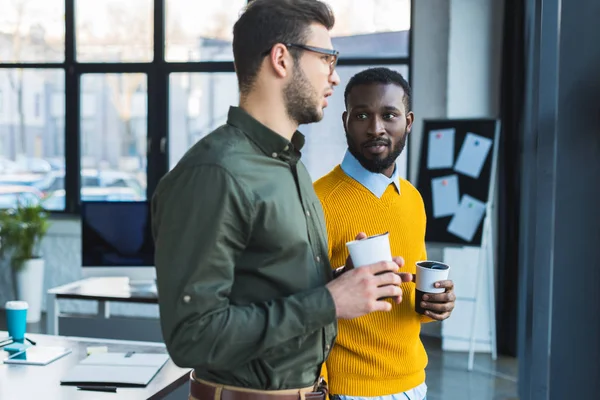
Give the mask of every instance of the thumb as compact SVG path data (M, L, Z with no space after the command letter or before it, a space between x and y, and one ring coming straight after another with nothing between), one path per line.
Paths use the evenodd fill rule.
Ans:
M396 274L399 275L403 283L404 282L413 282L413 274L409 273L401 272Z
M392 310L392 305L386 301L382 300L378 300L375 304L373 311L381 311L388 312Z
M393 257L393 261L400 267L403 267L405 263L405 259L404 261L403 257L397 256L398 257Z
M360 240L364 239L368 237L365 232L360 232L356 235L355 240Z

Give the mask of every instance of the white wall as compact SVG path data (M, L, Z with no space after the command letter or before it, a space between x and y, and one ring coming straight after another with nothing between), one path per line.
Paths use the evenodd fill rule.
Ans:
M500 93L499 89L502 46L502 21L503 1L493 0L451 0L450 5L450 26L448 50L447 106L447 117L451 118L476 117L496 117L499 112Z
M413 57L411 69L413 96L413 109L415 113L415 120L409 141L410 163L410 176L412 182L416 182L421 148L422 127L423 119L445 117L447 113L447 93L448 39L450 26L449 13L449 2L442 0L413 0L414 18L412 27L413 43Z
M500 89L500 75L502 44L503 0L414 0L413 43L413 63L411 71L413 79L413 107L415 114L415 124L410 141L410 178L416 183L422 135L422 119L445 118L497 117L499 113ZM423 334L433 336L441 336L441 323L431 323L423 326ZM443 247L428 244L428 256L432 259L443 259Z

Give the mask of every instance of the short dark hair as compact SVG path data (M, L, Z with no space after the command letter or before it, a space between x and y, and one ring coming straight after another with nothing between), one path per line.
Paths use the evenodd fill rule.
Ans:
M364 70L354 75L349 81L345 89L344 96L345 105L347 106L349 94L355 86L373 84L394 84L402 87L404 94L403 100L405 107L407 113L412 111L412 93L410 85L400 73L385 67L376 67Z
M306 44L309 26L314 23L320 24L331 30L335 22L333 13L327 4L318 0L252 0L233 27L233 52L236 72L241 93L246 93L252 87L267 51L278 43ZM299 52L290 50L295 60L299 59Z

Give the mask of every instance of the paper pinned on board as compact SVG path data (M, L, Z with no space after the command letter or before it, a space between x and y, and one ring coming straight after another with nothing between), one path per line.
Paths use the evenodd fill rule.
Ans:
M449 128L447 129L431 130L429 133L427 164L427 169L438 169L451 168L454 164L454 152L455 130L454 128Z
M462 198L459 206L449 224L447 230L456 236L468 242L472 241L473 237L481 222L485 213L486 204L466 194Z
M431 182L432 194L433 216L436 218L444 217L453 215L457 210L459 203L459 189L458 176L456 174L435 178Z
M476 179L479 177L480 173L492 146L492 140L488 138L469 132L466 136L457 158L454 170L458 172Z

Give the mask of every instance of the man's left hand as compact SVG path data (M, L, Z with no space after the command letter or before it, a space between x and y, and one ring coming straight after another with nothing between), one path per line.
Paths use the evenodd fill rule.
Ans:
M445 280L434 283L436 288L445 288L445 292L437 294L424 294L423 298L422 307L427 310L424 314L431 318L440 321L447 319L451 314L455 306L456 297L454 293L454 284L452 280Z

